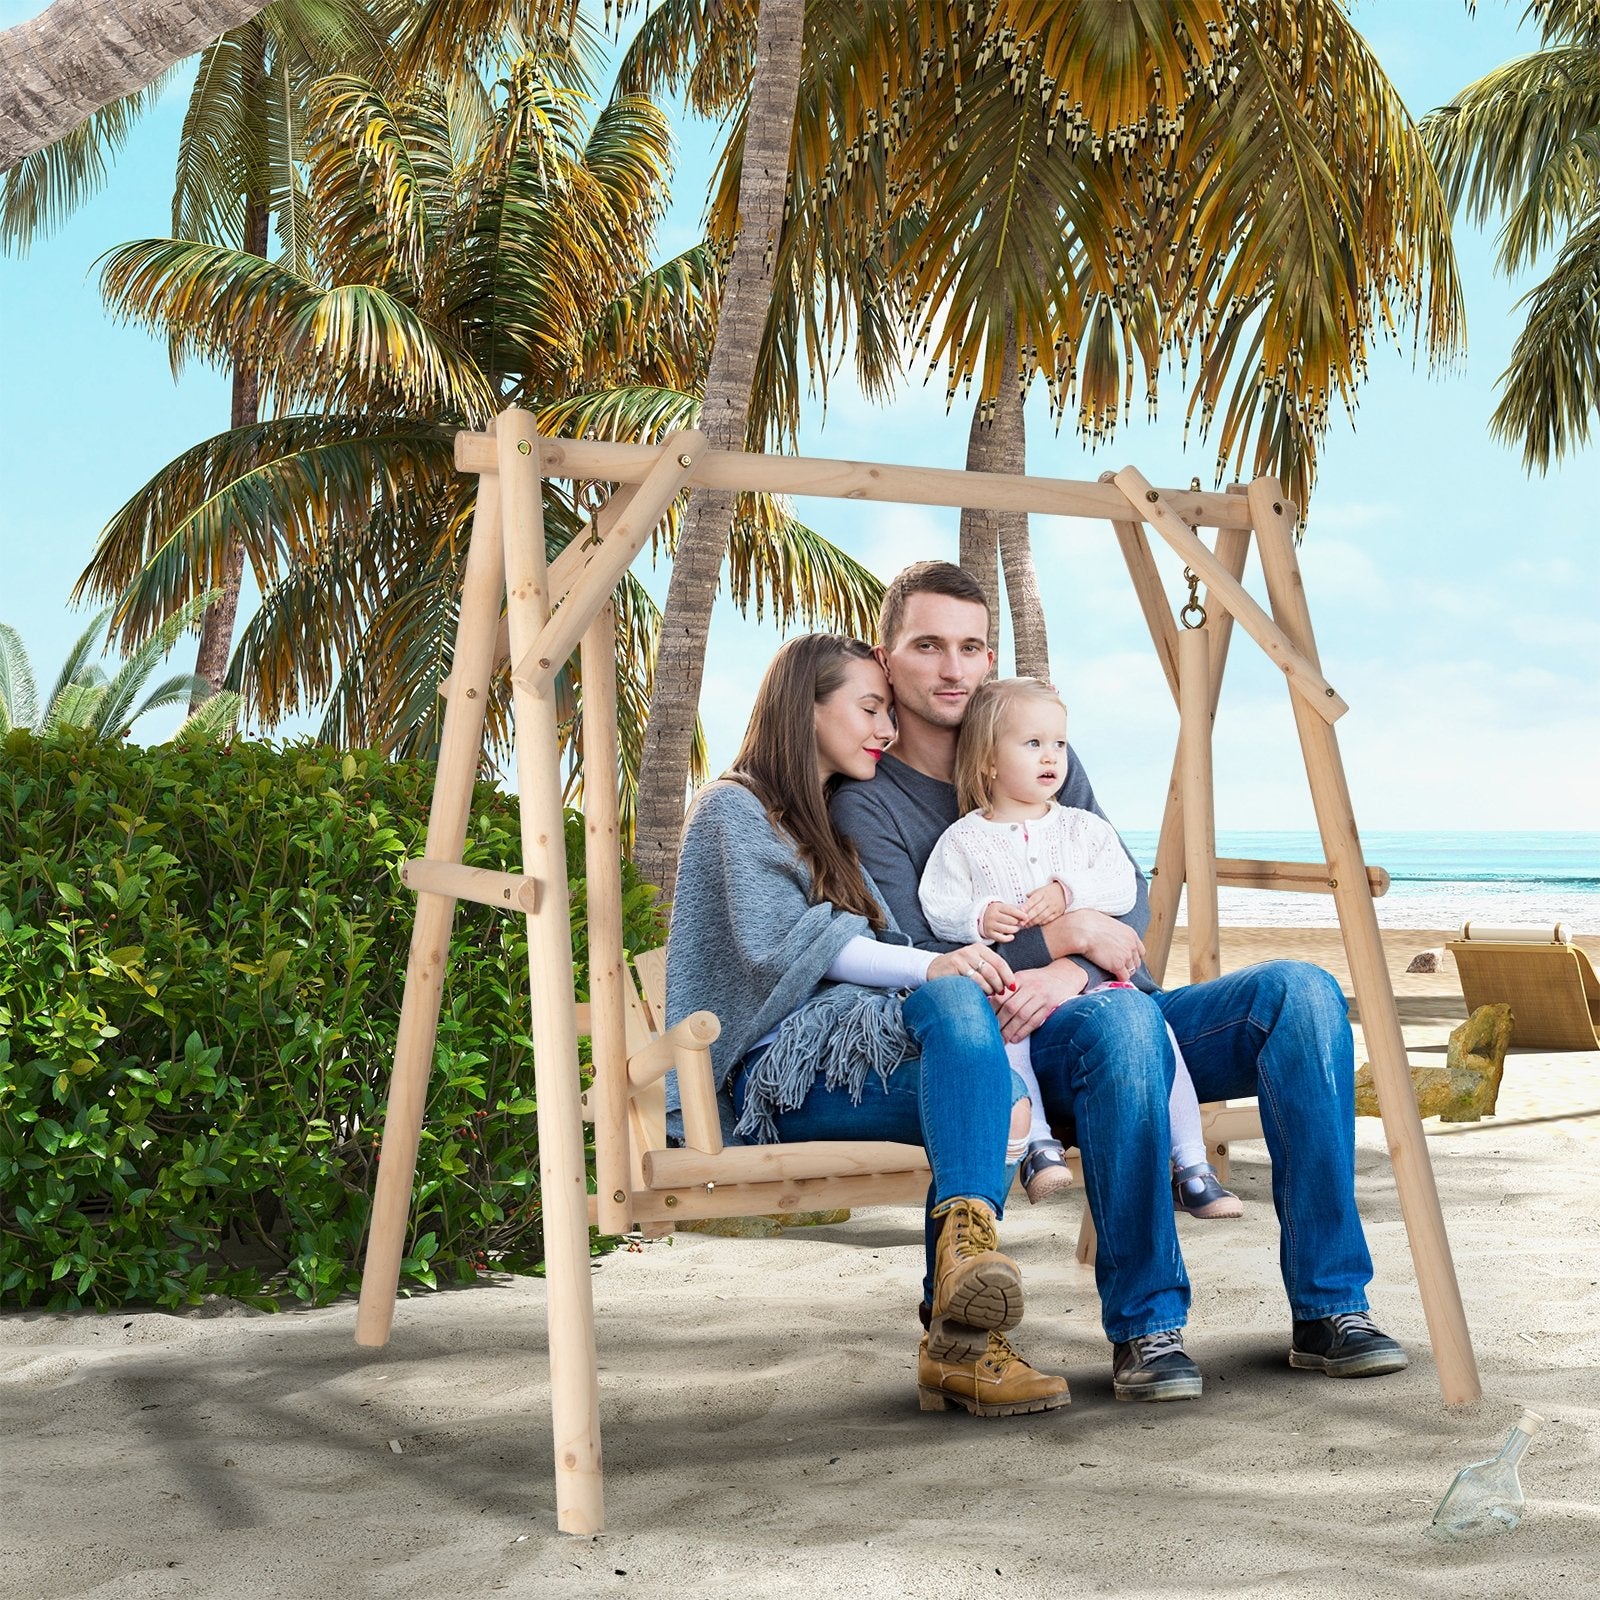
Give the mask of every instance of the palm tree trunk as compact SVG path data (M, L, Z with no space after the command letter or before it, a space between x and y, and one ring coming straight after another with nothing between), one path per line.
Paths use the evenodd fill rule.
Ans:
M0 172L61 137L102 107L149 84L167 68L264 9L264 0L58 0L37 16L0 33Z
M1017 674L1050 681L1047 633L1031 549L1028 514L972 511L961 514L960 564L984 586L990 608L990 646L994 649L998 633L998 578L996 572L997 549L1010 608ZM1027 472L1024 400L1018 369L1015 327L1008 316L1002 385L986 422L981 403L975 411L969 438L967 470L1020 474Z
M717 331L699 424L714 449L737 451L746 448L751 392L769 308L774 266L781 234L801 62L805 0L762 0L739 186L739 235L723 282ZM707 638L736 498L732 491L692 494L674 561L661 627L655 685L643 747L634 859L644 879L669 891L675 875Z
M998 550L998 512L965 507L960 514L958 563L981 587L985 595L989 617L988 640L990 651L998 651L1000 604ZM965 466L968 471L988 470L988 453L992 440L992 424L981 399L974 407Z
M245 560L245 547L237 533L229 532L225 553L220 596L204 613L195 669L196 674L205 680L210 689L195 694L190 705L191 714L203 700L221 689L228 670ZM235 365L232 376L231 428L253 426L259 419L259 380L254 367ZM253 194L246 201L244 250L265 259L268 247L269 215L265 199ZM265 40L260 36L262 55L257 85L246 85L247 91L259 94L259 81L264 81Z

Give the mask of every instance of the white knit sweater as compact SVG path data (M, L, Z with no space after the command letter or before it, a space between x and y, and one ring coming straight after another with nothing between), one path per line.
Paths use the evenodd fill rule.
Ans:
M930 928L942 939L987 942L980 925L985 908L993 901L1020 907L1030 892L1057 880L1067 892L1069 910L1092 909L1116 916L1132 908L1137 894L1134 868L1111 825L1087 810L1065 808L1053 802L1045 817L1024 823L990 822L977 809L962 817L941 836L929 858L918 892Z

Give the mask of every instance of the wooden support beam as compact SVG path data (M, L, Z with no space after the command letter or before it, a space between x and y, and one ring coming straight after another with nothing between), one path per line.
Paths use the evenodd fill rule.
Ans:
M1409 1064L1336 736L1301 694L1291 700L1326 858L1337 886L1333 891L1398 1192L1443 1397L1448 1405L1470 1404L1481 1398L1481 1387L1436 1187L1409 1074ZM1315 662L1316 645L1293 541L1293 515L1276 481L1262 478L1250 486L1248 497L1274 615L1300 652Z
M1207 981L1221 975L1216 876L1212 747L1212 702L1209 671L1212 651L1205 627L1181 629L1177 644L1180 693L1180 737L1182 810L1190 972L1190 983Z
M557 1517L561 1531L592 1536L604 1528L597 1366L587 1213L587 1187L573 995L574 983L568 896L551 892L528 918L530 985L540 1176L544 1227ZM500 490L503 504L507 610L513 654L525 653L551 614L544 537L539 439L531 413L513 408L499 415L496 425ZM524 868L532 877L553 885L568 884L557 712L553 692L536 693L514 683L513 702Z
M1334 867L1326 863L1311 863L1235 858L1218 858L1216 864L1218 884L1226 887L1292 892L1333 894L1336 888ZM1390 875L1380 867L1366 867L1365 872L1370 894L1381 898L1390 888Z
M373 1349L388 1343L409 1221L416 1160L433 1057L455 905L448 895L427 894L419 900L408 957L393 1072L381 1128L384 1158L379 1164L356 1320L355 1343ZM460 862L481 751L496 624L504 588L499 492L493 479L480 484L465 566L454 653L456 675L469 691L446 706L425 844L426 857L435 862Z
M553 603L563 600L586 561L590 550L603 539L632 503L638 492L638 485L622 485L615 490L595 515L587 536L575 539L561 550L548 567L548 581ZM502 616L497 631L493 670L496 674L510 663L509 621ZM448 697L452 678L448 676L439 685L439 695Z
M563 603L555 609L516 664L512 681L538 691L550 684L583 636L599 607L605 603L686 483L694 464L709 449L705 436L695 429L670 434L660 448L659 461L640 485L625 513L619 517L602 542L584 547L584 563L573 580Z
M1185 847L1180 787L1181 750L1175 749L1153 866L1149 876L1150 918L1144 938L1146 968L1158 984L1164 980L1184 878ZM1143 525L1130 521L1113 524L1145 619L1175 702L1179 699L1176 659L1177 633ZM1231 640L1233 617L1223 608L1208 617L1206 631L1211 641L1212 655L1209 669L1211 712L1214 725ZM1216 558L1235 581L1241 580L1249 550L1249 527L1220 528L1217 537ZM1244 490L1231 485L1227 495L1238 501ZM1100 482L1115 485L1114 472L1103 473Z
M815 1141L798 1143L729 1147L713 1157L688 1148L650 1151L643 1162L647 1183L655 1190L715 1184L773 1182L905 1172L917 1174L925 1187L930 1175L929 1161L922 1146L876 1141Z
M466 866L446 861L435 861L425 857L408 860L402 864L400 875L402 883L420 894L449 896L453 900L463 899L500 909L532 912L538 908L539 885L535 880L522 875Z
M799 496L961 507L1111 520L1129 516L1121 491L1097 484L1033 476L965 472L961 470L898 466L830 459L707 450L690 475L685 486ZM541 458L546 476L640 484L659 459L659 446L548 438L541 441ZM1248 508L1237 496L1183 489L1162 489L1162 497L1192 526L1248 528ZM462 432L455 437L455 463L461 472L493 473L497 466L492 435Z
M1349 708L1313 665L1195 534L1178 511L1132 466L1114 475L1127 501L1207 583L1207 600L1225 608L1285 674L1296 693L1328 724L1338 720ZM1238 496L1221 496L1226 500L1238 505Z
M679 1051L685 1049L696 1051L706 1050L720 1035L720 1021L711 1012L695 1012L661 1033L643 1048L634 1052L628 1059L628 1082L634 1090L642 1089L655 1082L676 1066Z
M626 1233L633 1221L626 1205L628 1182L627 1119L627 1009L632 987L623 941L622 910L622 850L618 800L617 663L614 605L603 603L581 642L581 732L590 1005L589 1032L593 1078L588 1097L594 1123L599 1226L608 1234Z

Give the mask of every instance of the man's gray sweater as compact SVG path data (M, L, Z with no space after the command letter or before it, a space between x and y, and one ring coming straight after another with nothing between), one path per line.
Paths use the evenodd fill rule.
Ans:
M938 839L961 815L954 785L929 777L886 753L874 779L841 783L831 800L831 813L836 826L855 843L861 861L898 925L919 949L943 951L957 947L934 936L922 912L918 891L923 870ZM1040 929L1022 929L1003 951L1009 964L1018 970L1046 966L1052 958ZM1069 747L1069 775L1057 801L1063 806L1087 810L1109 822L1097 803L1082 764ZM1147 882L1135 863L1136 902L1129 912L1118 918L1143 938L1150 919ZM1087 974L1090 987L1112 976L1087 958L1073 957ZM1147 992L1156 987L1142 964L1132 981Z

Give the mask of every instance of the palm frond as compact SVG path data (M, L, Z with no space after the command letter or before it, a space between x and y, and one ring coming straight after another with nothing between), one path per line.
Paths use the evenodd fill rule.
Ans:
M1499 242L1499 268L1508 275L1524 269L1600 203L1600 47L1576 45L1549 49L1510 62L1479 79L1425 119L1422 128L1450 205L1480 224L1502 215L1506 218Z
M104 186L112 164L139 118L161 97L178 68L172 66L150 84L102 108L69 134L33 153L5 173L0 183L0 251L25 255L35 238L47 236Z
M1549 275L1522 301L1528 318L1514 345L1508 367L1499 380L1502 395L1490 422L1493 433L1507 444L1521 443L1525 468L1542 472L1589 442L1592 416L1600 412L1600 213L1566 240Z
M127 644L138 643L194 595L223 584L228 541L239 539L258 584L265 590L292 559L314 559L321 544L341 527L364 524L375 505L390 504L455 476L450 433L429 424L390 418L319 416L282 418L219 434L183 453L148 482L108 523L74 592L116 598L115 632Z
M16 728L32 727L37 715L37 690L28 653L19 632L10 625L0 623L0 736Z

